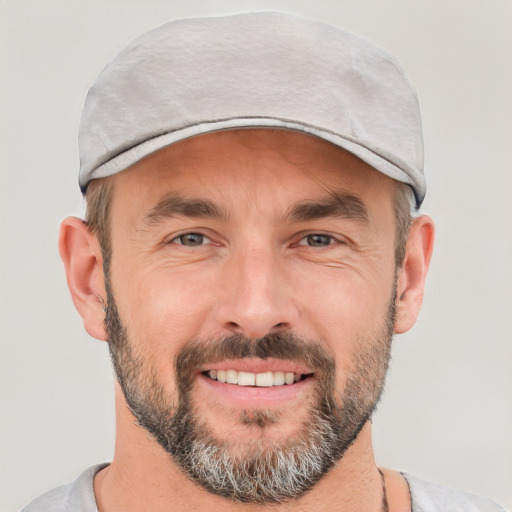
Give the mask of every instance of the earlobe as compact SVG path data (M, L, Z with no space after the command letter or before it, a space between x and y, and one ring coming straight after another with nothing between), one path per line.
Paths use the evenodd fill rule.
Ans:
M103 260L100 247L96 236L92 234L83 220L73 217L68 217L61 223L59 242L59 250L65 269L68 286L75 306L82 318L85 328L90 335L104 342L107 338L104 325L105 314L104 310L105 292L105 284L103 270Z
M416 321L422 304L426 277L433 250L434 240L434 223L430 217L423 215L413 221L407 241L405 255L402 267L398 273L396 296L396 316L394 332L400 334L405 332L412 328Z

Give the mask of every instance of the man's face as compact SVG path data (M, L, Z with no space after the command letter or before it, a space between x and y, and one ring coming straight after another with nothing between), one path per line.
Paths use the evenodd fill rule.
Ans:
M211 491L241 501L282 501L304 493L341 458L370 416L381 393L387 367L393 325L395 269L394 182L347 153L323 141L299 133L244 130L194 137L157 153L115 177L111 213L112 256L108 300L107 327L117 373L128 404L140 424L151 432L189 477Z

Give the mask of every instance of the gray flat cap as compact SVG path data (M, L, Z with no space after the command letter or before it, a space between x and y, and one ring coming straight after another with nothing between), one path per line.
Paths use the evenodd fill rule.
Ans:
M426 194L423 170L423 143L420 111L415 90L398 62L393 56L370 43L342 30L288 14L260 12L213 18L184 19L167 23L141 36L121 51L106 67L90 89L85 103L79 133L81 167L79 181L83 192L91 180L118 173L158 149L189 137L213 131L249 127L270 127L297 130L319 137L347 150L386 175L412 186L418 207Z

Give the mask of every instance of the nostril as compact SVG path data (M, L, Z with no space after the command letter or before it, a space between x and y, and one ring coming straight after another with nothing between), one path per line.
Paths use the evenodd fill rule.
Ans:
M268 334L282 332L290 328L290 324L287 322L279 322L269 327L269 324L263 325L256 325L249 323L238 323L234 321L229 321L224 324L225 328L235 334L242 334L254 339L262 338Z

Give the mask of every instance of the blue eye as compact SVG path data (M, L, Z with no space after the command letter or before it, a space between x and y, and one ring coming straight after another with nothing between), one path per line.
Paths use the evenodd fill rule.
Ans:
M312 247L326 247L330 245L334 242L334 238L331 236L323 234L312 234L303 238L299 243L299 245L306 245Z
M173 239L171 242L182 245L191 247L205 245L203 244L210 240L204 235L200 233L185 233Z

